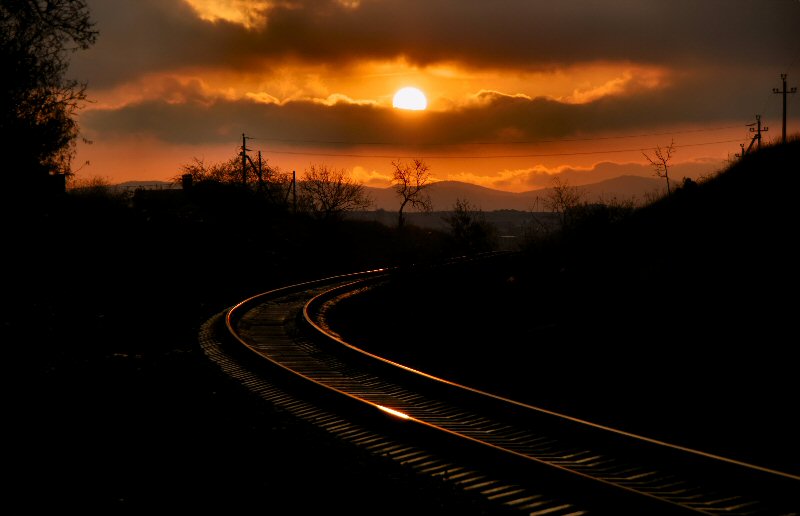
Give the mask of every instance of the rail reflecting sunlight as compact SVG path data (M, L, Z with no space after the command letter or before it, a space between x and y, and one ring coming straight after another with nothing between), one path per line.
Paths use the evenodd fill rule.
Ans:
M389 414L402 419L411 419L411 417L404 413L384 406L376 404L375 406L381 410Z

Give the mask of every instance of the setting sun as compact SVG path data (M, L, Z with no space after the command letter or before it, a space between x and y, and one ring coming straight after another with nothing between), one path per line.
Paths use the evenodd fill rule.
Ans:
M427 106L427 100L423 92L417 88L411 87L404 87L396 92L393 98L393 107L401 109L412 110L425 110Z

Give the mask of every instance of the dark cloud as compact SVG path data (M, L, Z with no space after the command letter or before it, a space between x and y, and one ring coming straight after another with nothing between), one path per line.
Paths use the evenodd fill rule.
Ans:
M336 1L295 1L268 11L266 26L249 29L232 22L201 20L186 3L176 0L89 0L101 35L96 48L77 54L72 73L98 90L135 81L143 74L193 69L201 80L165 79L148 83L147 100L101 109L92 106L81 114L80 125L97 144L134 135L148 136L167 144L209 146L230 144L234 152L243 132L284 149L351 149L358 154L417 153L421 155L493 153L501 146L480 148L475 143L528 142L537 153L537 143L610 133L637 134L681 125L740 124L753 121L756 114L771 116L780 112L779 99L771 91L790 62L790 78L800 77L800 46L794 34L800 14L800 3L790 0L674 0L562 1L507 0L499 2L449 0L361 2L359 9L342 8ZM489 82L468 104L453 99L450 110L404 113L374 104L339 101L331 104L308 99L274 103L222 97L201 81L204 68L268 71L286 59L343 68L364 58L388 59L400 56L412 63L454 62L468 68L507 68L507 74L600 61L638 62L671 69L657 88L633 80L622 92L579 105L488 89L497 87ZM567 170L565 176L581 182L583 176L626 173L609 165L587 172L582 169ZM526 180L532 187L548 177L533 173ZM597 143L604 148L626 147L622 141ZM276 92L263 91L265 99Z
M339 67L363 59L392 59L402 57L417 65L454 61L468 68L548 69L579 63L618 61L678 67L705 64L744 66L752 63L784 67L800 49L795 36L800 17L800 4L794 0L669 0L564 0L560 1L506 0L500 2L445 0L362 1L358 8L347 8L332 0L297 0L270 9L265 26L248 29L236 23L203 21L181 0L90 0L90 5L101 35L95 48L76 60L74 72L99 87L126 80L145 72L170 70L190 66L208 66L241 70L290 59Z
M607 131L629 132L690 123L707 123L715 120L745 122L751 117L747 93L736 90L715 91L709 84L691 83L665 91L642 91L637 94L604 98L584 104L566 104L549 99L506 95L495 92L483 92L476 102L458 109L438 112L406 113L386 107L342 101L330 105L309 100L280 103L264 103L251 100L231 100L206 95L195 82L183 84L175 83L160 94L160 99L131 104L118 109L95 109L84 113L81 123L95 132L107 135L120 134L150 134L166 142L185 144L212 144L230 140L243 132L265 139L280 140L284 145L348 147L383 144L425 150L429 153L441 146L481 143L535 142Z
M210 23L199 19L194 11L181 0L89 0L92 16L99 34L97 44L89 50L75 55L72 61L72 72L75 76L87 79L92 87L101 89L134 80L144 74L179 70L183 68L212 66L217 67L246 68L246 62L253 57L246 50L248 46L248 32L240 25L223 22Z

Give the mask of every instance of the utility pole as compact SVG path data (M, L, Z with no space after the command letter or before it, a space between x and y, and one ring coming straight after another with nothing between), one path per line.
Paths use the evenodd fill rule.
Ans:
M262 155L260 149L258 152L258 164L257 169L258 185L259 191L263 190L263 182L262 159Z
M749 128L749 132L753 132L757 133L753 136L747 150L748 151L743 151L742 155L749 153L752 148L754 143L756 143L757 149L760 149L761 141L761 133L768 131L768 127L761 127L761 116L756 114L756 122L750 124L746 124ZM755 128L751 126L757 126Z
M773 88L773 93L778 94L782 94L783 99L782 118L782 143L786 143L786 130L787 108L787 93L796 94L797 88L793 87L788 91L786 82L787 74L781 74L782 84L782 90L778 90L777 88Z
M742 143L740 143L741 152L735 154L735 157L740 158L742 158L743 157L745 153L744 144Z
M243 185L247 186L247 162L248 160L247 151L251 150L246 147L246 140L251 138L245 136L245 133L242 133L242 150L241 154L242 158L242 177Z

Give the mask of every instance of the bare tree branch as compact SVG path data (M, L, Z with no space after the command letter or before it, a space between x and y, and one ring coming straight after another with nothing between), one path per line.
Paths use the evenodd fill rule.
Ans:
M372 204L372 200L368 196L363 186L348 176L345 170L330 168L326 165L312 165L304 174L299 186L301 194L301 205L317 217L324 219L336 219L341 217L344 212L369 208Z
M404 214L404 210L407 205L425 212L432 211L432 202L430 198L424 190L430 185L430 178L429 167L422 159L413 159L411 163L405 163L399 160L391 162L394 168L393 177L393 183L396 192L401 199L401 203L398 215L398 227L403 227L405 221Z
M666 178L668 196L671 192L670 181L668 172L669 170L669 163L675 151L674 142L674 138L670 144L670 145L663 149L658 145L654 150L654 157L652 157L646 153L642 153L643 155L653 167L656 176L662 178Z
M552 180L553 184L546 197L543 201L546 208L558 214L561 221L562 228L567 227L569 223L571 214L583 201L583 195L577 187L571 185L559 176L554 176Z

